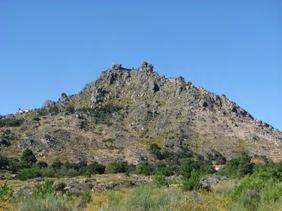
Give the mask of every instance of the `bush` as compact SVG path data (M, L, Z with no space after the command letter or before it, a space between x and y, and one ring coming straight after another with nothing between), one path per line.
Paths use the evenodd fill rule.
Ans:
M60 169L63 165L63 164L60 160L56 159L51 165L52 168L56 169Z
M253 174L255 174L255 175L265 179L265 180L270 179L279 180L277 181L282 181L282 162L277 163L271 162L266 163L268 164L262 165L255 165L255 166Z
M19 171L22 167L22 163L16 158L8 158L8 170L13 171L11 172L15 172Z
M40 169L36 168L28 168L24 169L21 169L17 175L17 179L19 179L25 181L25 180L34 178L41 177L42 175L42 171L41 173Z
M73 168L67 168L64 166L59 169L56 169L56 175L59 176L63 176L72 177L77 176L82 173Z
M75 112L75 108L74 107L69 105L69 107L68 105L65 109L65 112L68 114L74 114Z
M8 186L6 182L4 184L0 186L0 201L5 201L9 199L12 195L12 191Z
M155 183L157 187L161 187L163 186L168 187L169 185L169 184L166 178L163 174L155 174L154 177L154 183Z
M121 109L122 108L109 104L103 106L94 108L80 108L75 111L85 113L92 117L95 122L98 123L109 123L109 119L113 113L119 112Z
M235 188L232 194L232 199L234 203L233 207L234 206L240 207L249 210L257 210L261 207L264 207L268 205L272 204L281 199L282 195L282 186L278 181L271 178L267 179L258 175L253 175L249 175L242 179L239 184Z
M7 169L9 164L9 162L8 158L2 155L0 155L0 169Z
M154 155L157 159L162 160L164 159L164 157L161 151L161 148L156 144L151 144L149 148L150 153Z
M10 118L6 119L0 119L0 127L17 127L21 125L24 121L24 119L19 119Z
M240 157L235 159L233 159L227 162L222 172L222 174L230 177L239 177L237 178L243 177L243 176L248 174L252 174L254 169L254 165L255 164L251 163L251 158L248 154L244 153L242 153Z
M45 162L43 161L38 161L36 165L40 168L47 168L48 166L49 165Z
M85 168L86 166L87 168L87 161L83 160L81 161L74 165L76 166L74 168L78 171L81 169Z
M84 192L81 194L81 198L84 202L89 203L90 202L92 198L92 194L89 192Z
M104 174L105 172L106 167L103 165L96 162L93 162L87 166L87 171L91 174Z
M193 170L195 170L201 174L202 175L208 174L209 173L213 173L214 171L211 164L209 162L202 160L185 159L181 161L180 169L181 173L183 176L188 178L190 177Z
M158 164L154 167L155 171L154 169L154 174L158 174L166 176L171 176L175 173L176 173L174 168L170 166L165 164L166 163L160 163Z
M142 161L144 162L140 162L136 167L136 172L137 174L150 175L153 173L154 167L146 161Z
M46 195L53 194L55 191L53 187L53 182L49 180L45 181L44 182L39 184L35 184L33 188L32 189L32 193L34 197L46 198L44 197L48 196Z
M65 189L67 186L65 183L61 182L58 183L53 186L53 187L55 191L64 192L65 192Z
M182 182L182 186L183 190L187 191L196 190L200 188L200 178L201 180L200 172L194 169L193 169L189 178L185 177L184 178Z
M208 152L207 155L207 159L211 161L215 162L215 164L219 164L222 165L226 163L226 158L219 152L215 150L212 150Z
M31 164L36 163L37 160L35 156L32 151L33 150L27 149L25 149L22 154L21 159L22 162L27 162L25 163Z
M107 167L106 166L106 171L109 173L124 173L128 171L128 166L127 162L120 161L116 161L116 162L109 163Z
M44 198L40 198L28 197L19 204L18 209L18 210L25 211L71 211L73 210L72 205L66 197L60 196L48 195Z
M45 168L41 169L42 177L53 177L57 174L56 173L55 169L48 167L50 168Z

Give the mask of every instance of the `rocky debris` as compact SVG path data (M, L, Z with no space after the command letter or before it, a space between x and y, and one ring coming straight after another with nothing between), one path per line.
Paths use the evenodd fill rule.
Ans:
M95 179L85 179L80 181L80 180L73 179L69 179L65 181L64 180L65 185L66 185L64 189L67 192L71 194L76 194L78 195L83 192L89 192L95 190L93 189L96 185L97 187L97 183ZM57 183L53 184L58 188L59 184Z
M224 176L215 175L212 175L208 176L204 178L200 181L200 183L202 187L203 188L209 191L212 191L215 185L219 183L220 182L227 180L228 178Z
M137 180L132 178L133 179L118 181L102 182L98 182L95 178L83 179L71 178L67 178L69 179L62 179L55 182L53 186L55 190L69 193L70 194L78 195L82 193L83 192L89 192L101 190L108 190L124 188L128 188L140 183L141 182Z

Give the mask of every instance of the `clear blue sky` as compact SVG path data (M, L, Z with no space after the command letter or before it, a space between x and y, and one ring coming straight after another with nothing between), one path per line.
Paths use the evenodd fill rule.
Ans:
M139 66L145 59L153 64L159 73L169 76L184 76L186 80L219 94L225 94L256 117L265 121L282 130L282 0L205 0L201 1L177 0L172 1L156 0L84 0L80 1L64 0L0 0L0 114L15 112L19 108L32 108L41 106L46 99L57 99L62 91L71 94L78 92L87 83L97 78L101 70L105 69L113 63L121 63L126 67Z

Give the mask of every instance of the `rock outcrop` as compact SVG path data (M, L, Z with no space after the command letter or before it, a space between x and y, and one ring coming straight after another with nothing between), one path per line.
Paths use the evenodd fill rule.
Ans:
M78 94L70 96L63 93L57 102L47 101L42 108L32 110L27 113L13 115L13 119L22 119L26 120L20 125L8 126L3 125L0 129L0 140L1 150L14 152L19 151L26 147L30 147L41 155L45 159L53 158L57 155L66 160L76 161L83 158L89 161L97 161L105 163L115 160L126 160L130 163L135 163L146 156L150 161L150 153L148 153L148 145L156 143L165 150L176 153L184 148L208 157L218 163L223 163L222 157L229 159L245 150L253 156L260 156L282 161L282 133L271 126L256 119L244 109L223 95L217 95L194 85L190 82L186 82L183 77L169 78L159 75L151 64L144 62L140 68L125 68L120 64L116 64L104 71L98 79L90 83ZM11 136L2 132L9 129L16 138L11 142ZM6 120L8 116L1 116L1 121Z

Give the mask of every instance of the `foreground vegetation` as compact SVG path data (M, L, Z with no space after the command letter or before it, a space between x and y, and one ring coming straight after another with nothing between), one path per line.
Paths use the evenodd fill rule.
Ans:
M244 153L237 158L227 161L219 154L214 153L206 159L200 156L190 154L188 149L182 149L181 153L174 154L163 150L153 143L149 148L150 152L156 158L156 162L151 163L144 159L137 166L121 161L115 161L105 166L96 162L88 163L84 161L76 163L62 162L57 160L49 164L38 160L30 149L25 149L19 159L0 156L0 165L1 171L6 171L16 174L16 179L24 181L34 178L46 178L41 182L34 183L31 188L31 193L20 192L14 193L13 188L13 183L9 182L1 183L0 194L1 207L6 210L12 209L25 210L81 210L85 209L92 210L279 210L282 206L282 163L275 163L266 159L262 163L255 164L251 162L251 157ZM148 182L140 184L135 187L115 190L88 192L81 192L77 194L71 194L63 183L53 183L60 177L89 177L100 174L118 174L122 174L130 179L130 175L143 175L148 178ZM202 181L210 175L224 176L228 179L219 182L209 189L203 187ZM224 168L217 173L212 166L216 164L224 164Z

